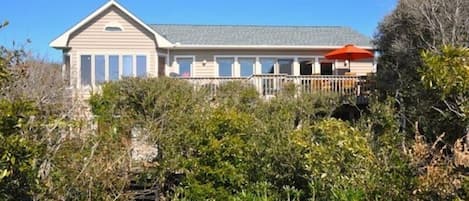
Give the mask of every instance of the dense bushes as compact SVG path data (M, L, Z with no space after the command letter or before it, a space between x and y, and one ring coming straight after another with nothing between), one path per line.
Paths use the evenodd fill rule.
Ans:
M158 187L161 199L170 200L382 200L422 200L467 198L468 181L460 171L452 166L453 159L439 153L439 147L433 147L420 140L414 143L400 131L393 102L389 100L380 103L373 100L370 106L356 122L346 122L331 118L333 112L343 101L331 94L305 94L298 96L285 92L269 100L261 99L253 87L242 83L228 83L220 87L215 96L202 89L198 90L185 81L167 78L129 79L105 84L99 94L94 94L90 100L97 127L85 128L81 122L62 117L68 112L51 99L37 107L37 101L6 103L1 116L2 140L9 136L15 136L24 140L7 140L4 153L16 153L22 160L18 163L2 159L2 172L12 170L16 176L8 174L0 179L8 190L1 191L3 198L10 199L21 197L45 200L127 200L131 195L128 191L131 179L142 178L137 182ZM137 129L148 143L158 148L158 155L152 160L141 162L131 160L132 148L130 139ZM53 113L41 112L51 104L57 106ZM12 189L23 190L15 193ZM18 184L23 188L11 186Z
M98 119L100 131L105 133L114 132L128 137L132 128L137 127L149 136L150 143L158 144L158 156L141 175L158 185L162 197L175 200L336 200L407 200L465 198L464 178L452 169L442 169L454 178L440 184L448 186L438 191L426 168L435 168L434 163L414 163L419 160L424 161L429 157L401 131L393 100L380 103L372 99L370 108L354 123L333 119L331 115L340 102L339 98L330 94L304 94L296 97L286 92L268 100L261 99L251 86L240 83L229 83L220 87L215 97L202 89L198 91L184 81L164 78L154 79L129 79L105 85L101 94L94 95L91 102ZM462 184L456 187L449 184L456 181Z
M41 153L41 147L27 136L21 134L28 125L30 117L35 114L35 109L32 104L24 101L11 102L4 100L0 100L0 181L0 199L5 200L26 199L36 192L39 186L39 182L37 179L37 165L40 161L37 160Z
M374 118L357 129L348 123L329 118L340 101L337 96L326 94L306 94L295 97L285 93L269 100L260 99L253 87L239 83L229 83L220 87L215 97L210 98L204 90L197 91L186 81L163 78L157 79L130 79L104 85L101 94L93 95L91 102L102 133L115 132L125 136L134 127L138 127L148 135L151 142L159 146L159 155L154 164L144 175L159 184L163 197L184 200L222 200L226 199L243 200L284 200L291 199L304 200L308 199L329 200L359 200L379 198L389 190L382 187L382 180L389 176L392 180L401 170L391 169L389 175L381 170L379 157L384 154L384 148L373 146L372 130L367 127L382 127L380 132L387 137L397 134L397 130L390 125L393 117L385 116L381 124ZM399 157L393 157L391 163L403 163ZM404 185L402 180L396 179L391 185ZM182 175L182 180L173 180L175 174ZM387 151L397 151L395 146L389 145ZM387 138L384 143L391 143Z

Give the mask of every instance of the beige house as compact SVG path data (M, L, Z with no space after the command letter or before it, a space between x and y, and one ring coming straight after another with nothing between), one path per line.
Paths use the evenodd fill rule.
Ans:
M226 25L190 25L146 24L115 1L110 1L51 42L50 46L63 51L63 74L70 81L70 85L75 88L90 88L104 82L115 80L128 76L146 77L169 76L196 80L205 79L240 79L258 76L279 76L304 79L294 81L303 84L305 79L316 79L331 78L338 79L345 74L360 76L375 72L375 65L372 59L355 61L331 60L325 59L323 55L346 44L353 44L364 49L373 50L369 38L347 27L327 26L264 26ZM264 87L267 81L260 81ZM272 86L279 85L272 80Z

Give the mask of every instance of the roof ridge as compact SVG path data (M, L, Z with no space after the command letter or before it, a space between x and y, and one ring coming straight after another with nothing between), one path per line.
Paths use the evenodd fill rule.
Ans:
M151 23L147 25L153 26L157 26L161 25L166 26L202 26L223 27L221 26L228 27L283 27L302 28L352 28L347 26L331 25L266 25L246 24L247 25L241 24L183 24L167 23L169 24L161 23Z

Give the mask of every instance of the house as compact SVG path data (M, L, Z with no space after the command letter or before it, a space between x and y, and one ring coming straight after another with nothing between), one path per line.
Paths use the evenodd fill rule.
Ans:
M348 73L353 75L362 76L375 71L373 59L353 61L329 60L325 59L323 55L330 51L351 43L364 49L373 50L369 38L347 27L329 26L259 26L237 25L182 25L160 24L146 24L137 17L115 1L111 0L51 42L50 46L63 51L63 74L70 81L70 85L75 88L84 88L96 86L107 81L117 80L126 76L146 76L150 77L165 76L200 79L231 78L235 79L263 75L269 76L278 75L302 78L313 75L336 75L335 78ZM261 82L264 88L270 82L272 88L279 86L278 81L267 82L264 78ZM305 83L304 80L296 80L297 83ZM311 76L318 80L318 76ZM265 93L265 89L260 89Z

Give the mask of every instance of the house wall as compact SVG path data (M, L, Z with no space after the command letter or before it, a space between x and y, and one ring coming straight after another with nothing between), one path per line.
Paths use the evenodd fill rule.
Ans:
M326 61L322 56L331 50L296 50L286 49L282 50L250 49L225 50L215 49L201 50L193 49L189 50L177 49L160 49L155 41L154 35L147 30L116 7L112 6L86 24L71 34L68 43L70 49L64 50L70 57L70 81L72 86L79 86L80 70L80 55L147 55L147 71L148 75L153 77L158 75L158 55L166 57L166 76L172 73L179 73L179 69L175 57L190 57L195 58L193 69L193 76L198 77L212 77L218 75L217 65L214 58L218 56L247 57L266 57L299 59L308 58L315 62L315 73L319 72L318 66L320 62L332 62L336 68L349 68L341 61ZM351 72L355 72L358 75L364 75L369 72L373 71L373 60L351 61ZM123 28L123 32L109 32L104 30L107 24L118 24ZM294 72L299 74L299 67L297 63L294 64Z
M112 6L70 35L70 39L67 45L72 48L69 51L71 66L70 76L72 85L78 84L80 64L80 55L88 54L121 55L127 54L134 55L147 55L147 72L149 76L157 76L157 61L156 52L157 46L153 34L151 33L114 6ZM123 28L123 32L109 32L104 30L105 26L111 23L118 24Z
M169 65L167 69L167 74L172 73L170 72L177 73L179 72L177 63L175 59L177 57L195 57L195 60L193 68L193 76L198 77L210 77L217 76L217 65L215 61L216 56L260 57L290 58L296 58L300 59L305 58L309 58L314 61L317 58L318 65L321 62L331 62L338 68L348 68L348 66L344 66L344 61L333 61L324 59L323 55L324 55L331 50L287 50L289 49L281 50L251 50L247 49L241 50L221 50L217 49L209 50L195 50L170 50ZM373 59L369 60L351 61L351 71L359 75L365 75L368 73L373 71Z
M346 68L351 68L351 72L355 73L358 75L366 75L367 73L374 72L375 70L373 66L373 59L363 59L361 60L351 61L348 67L347 65ZM344 66L344 62L342 60L339 65Z

